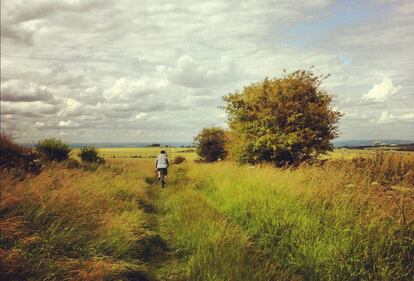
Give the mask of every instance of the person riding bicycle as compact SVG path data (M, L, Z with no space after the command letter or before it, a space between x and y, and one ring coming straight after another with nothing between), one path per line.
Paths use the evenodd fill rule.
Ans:
M169 164L168 158L165 151L163 150L161 150L160 154L157 156L156 161L156 167L158 175L158 180L160 179L162 174L165 176L167 175Z

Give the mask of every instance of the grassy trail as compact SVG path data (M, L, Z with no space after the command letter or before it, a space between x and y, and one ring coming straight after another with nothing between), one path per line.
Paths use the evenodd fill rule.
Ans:
M189 186L190 182L186 175L186 168L176 167L172 169L168 187L164 190L156 189L154 193L159 210L159 230L162 236L169 244L169 251L162 263L156 264L158 280L169 280L173 281L188 280L301 280L298 278L279 269L275 260L259 251L251 241L251 237L227 217L219 212L198 192Z
M158 280L187 280L182 278L185 274L178 269L183 268L183 263L177 255L173 240L171 238L173 235L165 222L166 218L166 212L162 202L165 200L165 196L163 196L163 192L166 192L160 186L158 182L153 178L148 177L145 181L149 184L148 189L149 198L153 207L151 218L151 230L161 238L159 242L161 251L156 252L148 261L148 265L152 272L154 272L154 277Z
M411 280L412 272L410 265L414 246L411 238L412 226L402 224L400 211L395 207L396 203L381 190L373 189L364 174L348 173L335 167L311 168L292 171L281 171L270 168L251 169L247 167L237 167L229 163L211 165L186 164L173 167L170 174L168 189L158 192L156 204L161 211L159 219L161 235L171 246L170 258L156 270L160 280L353 280ZM409 207L410 195L394 193L395 199ZM406 209L406 216L411 218L412 210Z

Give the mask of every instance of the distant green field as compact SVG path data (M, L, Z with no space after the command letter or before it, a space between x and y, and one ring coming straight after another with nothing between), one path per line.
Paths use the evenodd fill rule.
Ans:
M194 148L172 148L148 147L105 147L103 148L98 148L98 151L101 156L108 159L111 158L155 158L159 154L162 149L166 150L168 155L170 159L174 159L175 157L179 155L184 157L188 160L194 160L198 157L196 153ZM366 157L375 154L375 150L369 149L348 149L343 148L339 149L335 149L333 152L321 157L324 159L351 159L359 157ZM397 153L403 155L414 155L414 152L410 151L393 151L393 153ZM76 156L80 150L76 147L72 152L72 156Z
M171 148L149 147L109 147L105 148L98 148L98 151L101 156L105 158L155 158L159 154L161 150L165 150L171 160L180 155L184 157L188 160L193 160L197 158L194 148ZM78 148L74 148L71 155L76 156L80 150Z

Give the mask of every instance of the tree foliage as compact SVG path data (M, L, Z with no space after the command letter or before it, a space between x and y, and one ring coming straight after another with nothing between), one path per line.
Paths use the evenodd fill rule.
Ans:
M228 122L231 134L231 152L233 157L239 161L252 163L269 162L280 165L293 164L312 159L322 153L332 150L333 146L330 141L337 136L337 123L341 115L339 112L333 110L330 105L332 99L325 90L321 89L321 84L325 77L316 76L309 69L288 74L281 78L266 79L262 82L252 84L244 88L243 92L236 92L223 97L226 104L224 108L228 115Z
M81 148L79 153L78 155L84 163L85 162L91 162L89 163L98 162L103 162L104 160L103 158L98 156L98 152L96 148L92 146L85 146Z
M227 141L227 137L226 133L223 129L216 127L212 127L210 128L203 128L201 132L195 137L194 141L198 155L205 159L206 161L211 162L215 161L219 159L225 159L227 155L226 146Z
M54 138L49 138L51 139L45 139L38 142L35 146L36 150L44 156L49 160L63 161L69 158L69 153L71 150L68 144L64 143L62 140Z

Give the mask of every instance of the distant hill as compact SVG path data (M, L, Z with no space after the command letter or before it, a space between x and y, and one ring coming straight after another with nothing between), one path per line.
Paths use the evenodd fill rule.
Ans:
M364 146L371 147L369 146L388 145L399 145L410 144L414 143L414 140L383 139L379 139L381 140L337 140L333 141L333 144L335 148L348 147L359 147Z
M334 147L337 148L363 149L374 148L382 148L396 150L410 151L414 151L414 141L404 140L347 140L345 141L338 141L334 142Z

